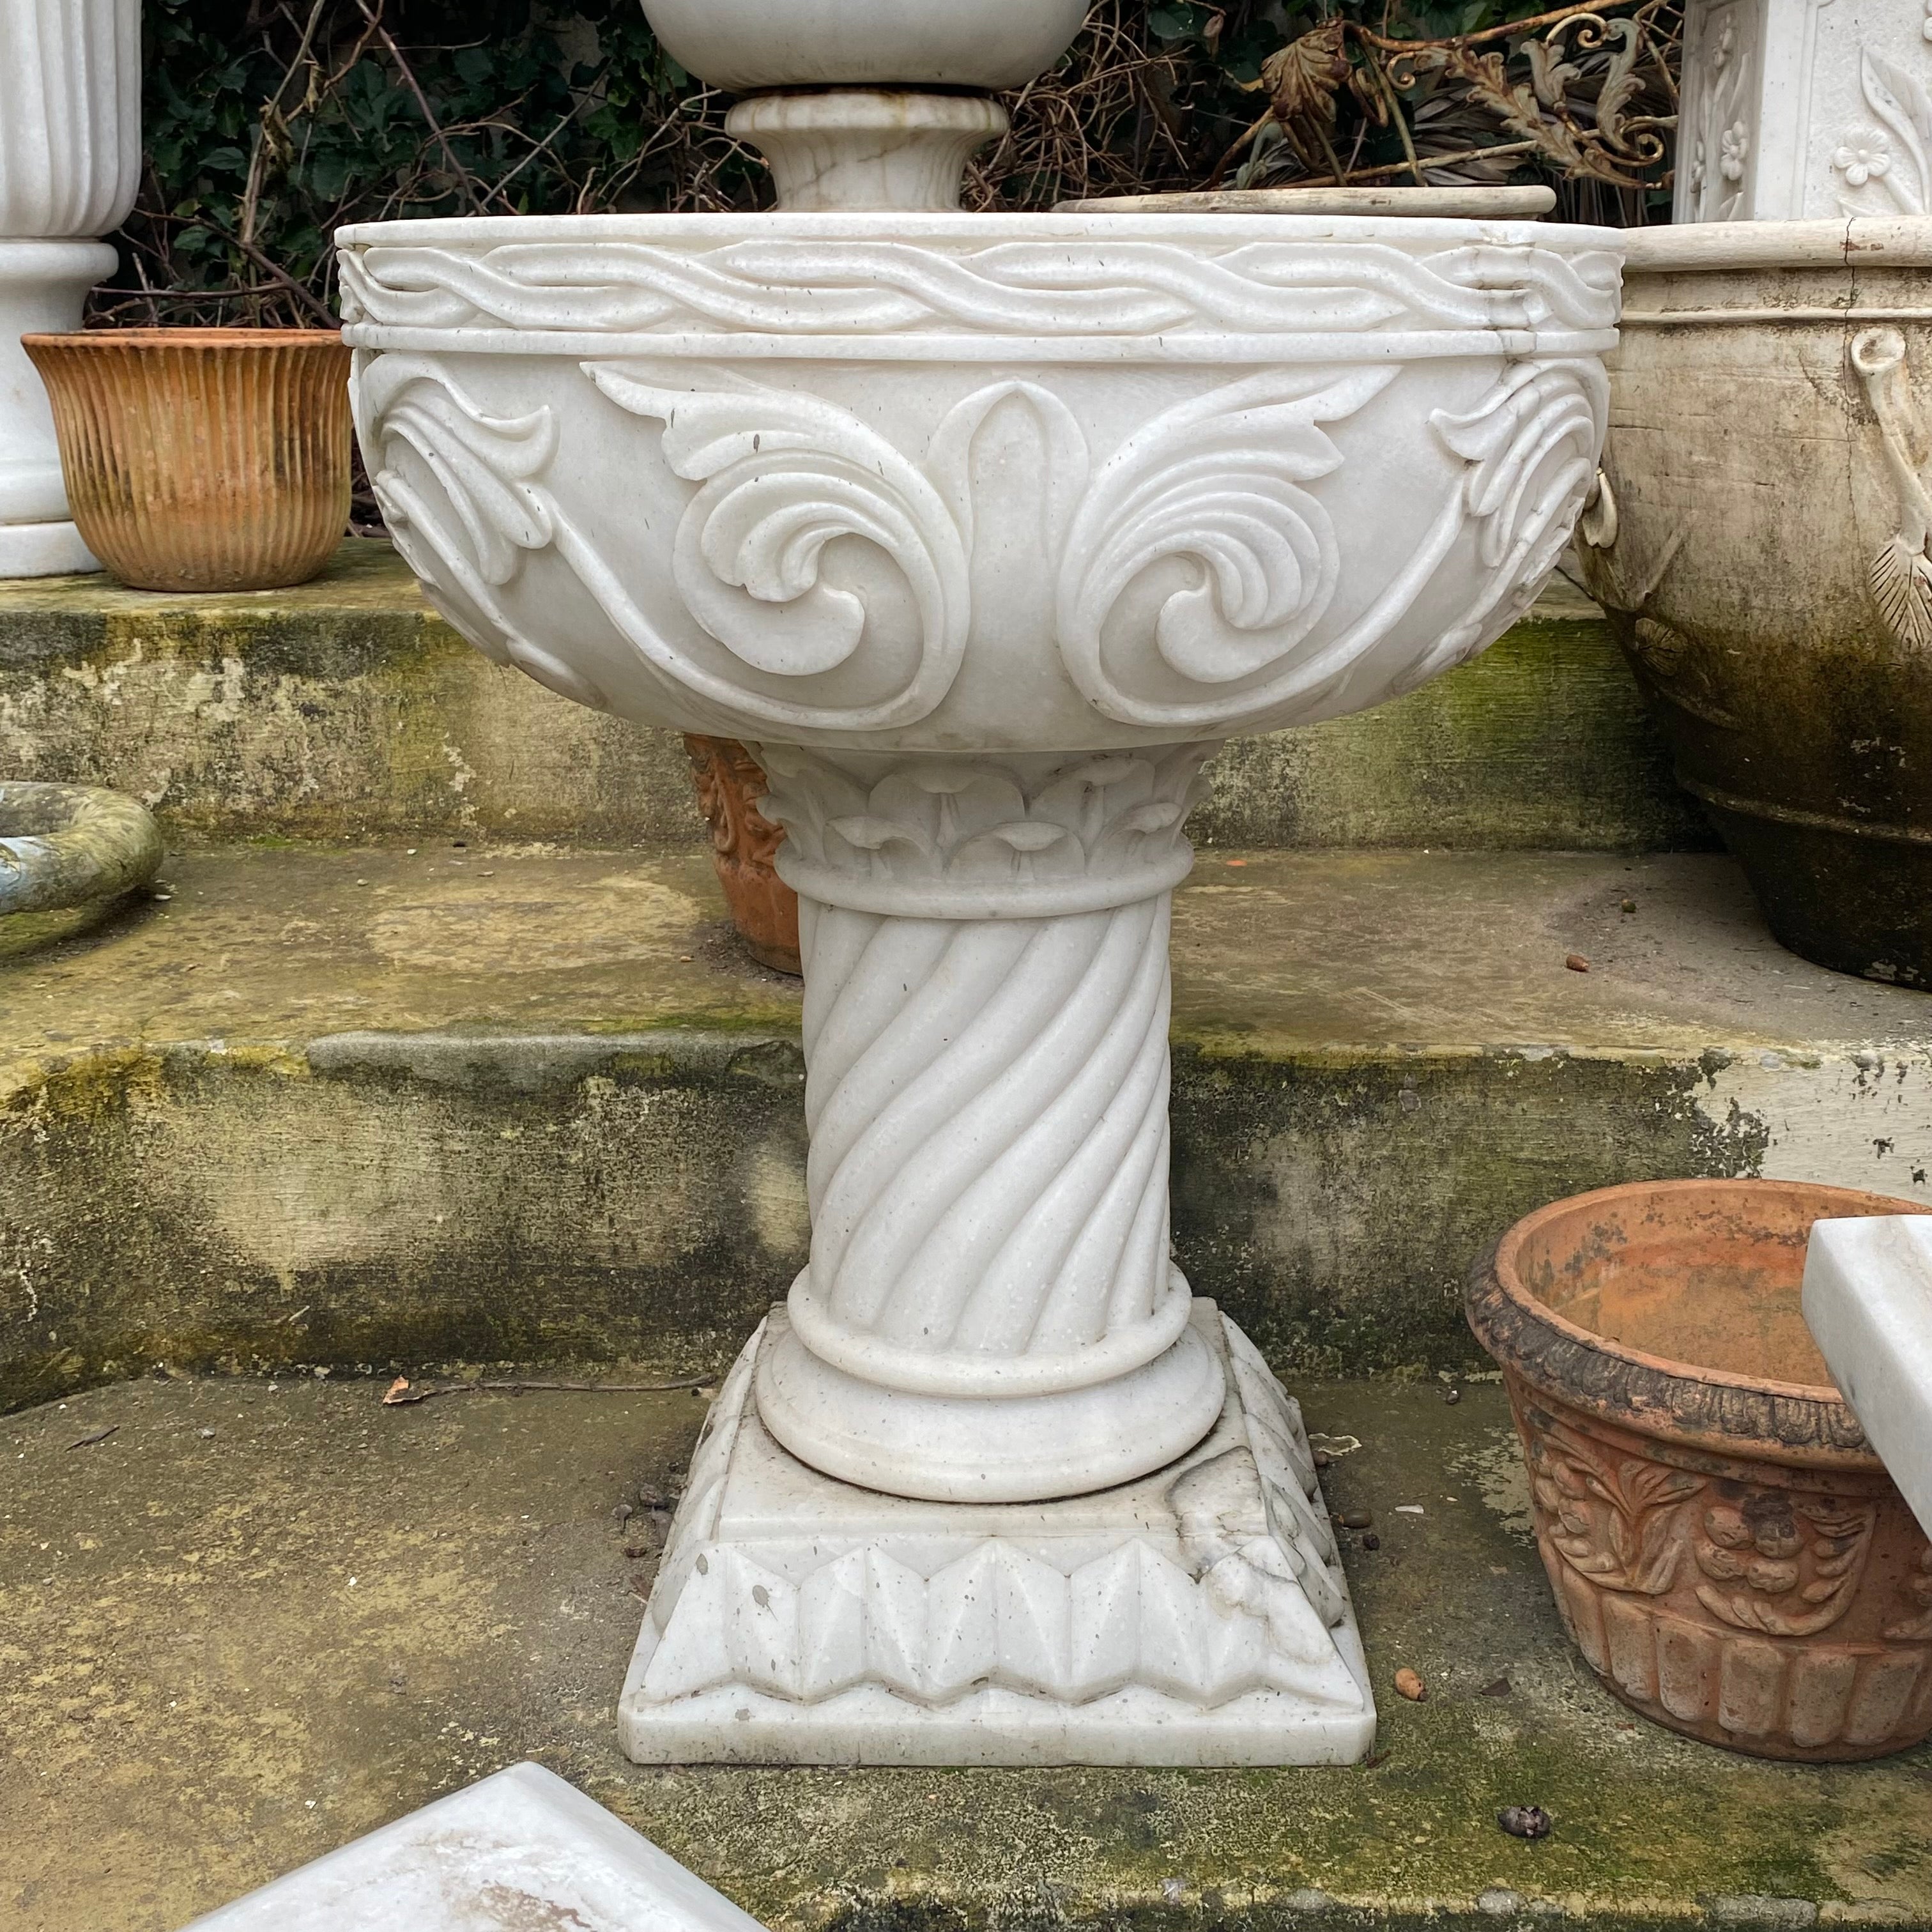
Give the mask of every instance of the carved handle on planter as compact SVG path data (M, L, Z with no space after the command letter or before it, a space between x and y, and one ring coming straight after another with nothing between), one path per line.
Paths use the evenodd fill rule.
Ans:
M1576 533L1592 548L1606 550L1615 546L1619 532L1620 520L1617 500L1606 472L1600 466L1596 471L1594 481L1579 516Z
M1932 556L1928 554L1928 538L1932 538L1932 502L1914 449L1924 446L1924 426L1910 388L1906 341L1898 328L1886 326L1864 330L1853 338L1849 354L1877 422L1898 500L1898 530L1872 560L1868 580L1886 622L1899 642L1913 649L1932 649Z

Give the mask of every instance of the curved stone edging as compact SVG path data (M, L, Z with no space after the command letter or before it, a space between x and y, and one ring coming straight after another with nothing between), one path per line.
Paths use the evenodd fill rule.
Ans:
M151 813L135 800L105 788L23 782L0 782L0 914L50 910L114 896L145 884L154 878L165 855L161 833Z

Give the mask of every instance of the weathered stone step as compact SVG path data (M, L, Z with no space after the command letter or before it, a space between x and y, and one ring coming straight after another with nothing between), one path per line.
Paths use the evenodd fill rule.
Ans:
M118 787L152 805L177 838L193 843L273 838L333 841L443 836L663 848L700 838L687 767L676 738L583 710L476 653L432 612L387 542L351 540L322 578L294 590L188 598L126 591L101 577L0 584L0 773ZM1393 705L1303 731L1236 741L1216 763L1212 795L1196 813L1196 838L1222 845L1702 850L1714 842L1695 807L1680 793L1606 622L1592 605L1559 584L1528 619L1476 663Z
M1299 1384L1310 1427L1360 1442L1324 1474L1331 1508L1371 1512L1379 1548L1340 1538L1381 1708L1377 1754L1359 1768L1277 1771L637 1768L618 1755L614 1704L657 1558L650 1508L683 1474L706 1406L689 1394L459 1394L385 1410L376 1386L302 1380L126 1384L9 1419L0 1569L0 1690L10 1727L0 1777L0 1921L21 1932L164 1932L250 1886L510 1761L534 1756L621 1816L778 1932L1204 1931L1432 1932L1512 1924L1594 1932L1800 1932L1808 1926L1922 1928L1932 1922L1932 1750L1864 1766L1786 1767L1694 1744L1637 1720L1592 1679L1565 1640L1527 1528L1528 1497L1501 1389L1470 1386L1452 1406L1440 1384ZM1500 1808L1532 1802L1554 1815L1552 1836L1526 1844L1497 1829ZM1390 1687L1403 1666L1424 1678L1427 1701L1406 1702Z
M172 862L171 899L0 925L0 1400L14 1403L151 1366L377 1367L454 1360L722 1361L803 1262L806 1232L796 984L748 963L725 925L706 855L460 850L446 840L410 852L267 850L191 854ZM1468 1363L1458 1285L1475 1253L1516 1216L1566 1192L1642 1176L1762 1173L1932 1194L1932 998L1826 974L1778 948L1722 856L1280 852L1207 854L1177 899L1174 1181L1177 1246L1198 1289L1220 1300L1280 1366L1359 1370Z

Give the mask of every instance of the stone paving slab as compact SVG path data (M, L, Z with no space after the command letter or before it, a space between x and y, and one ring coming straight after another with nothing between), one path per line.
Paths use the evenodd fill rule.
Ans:
M164 899L0 927L0 1408L165 1362L180 1368L441 1361L662 1361L699 1349L718 1362L802 1263L806 1231L797 988L736 949L705 856L478 850L442 841L414 852L252 850L178 858ZM1925 1198L1932 1168L1932 998L1811 968L1771 941L1729 862L1714 856L1209 853L1176 902L1174 1228L1184 1266L1279 1361L1321 1371L1448 1366L1472 1358L1457 1295L1468 1264L1511 1220L1557 1196L1629 1178L1756 1173L1839 1181Z
M706 1406L693 1395L460 1395L384 1410L377 1384L143 1381L16 1415L0 1424L0 1921L12 1932L168 1932L195 1915L442 1793L526 1756L560 1773L766 1922L790 1932L841 1928L1417 1928L1512 1920L1622 1928L1932 1924L1932 1750L1861 1768L1778 1766L1678 1740L1636 1718L1598 1688L1563 1639L1526 1528L1527 1502L1499 1389L1470 1385L1452 1406L1442 1382L1304 1386L1310 1426L1361 1441L1328 1472L1331 1505L1372 1511L1380 1549L1343 1539L1383 1714L1377 1756L1347 1772L640 1770L616 1751L614 1703L652 1572L658 1534L650 1508L682 1471ZM1552 1811L1554 1834L1532 1844L1501 1834L1496 1811L1524 1802ZM1420 1671L1430 1696L1410 1705L1388 1688L1398 1666Z
M180 838L200 843L269 836L328 840L446 836L664 847L698 841L687 763L677 737L586 711L482 657L432 611L387 542L350 538L321 578L290 590L191 598L127 590L104 576L0 583L0 770L12 776L110 784L142 796ZM1714 843L1696 808L1680 791L1606 619L1560 581L1528 618L1478 662L1377 711L1301 731L1235 741L1216 765L1196 836L1212 844L1699 849Z

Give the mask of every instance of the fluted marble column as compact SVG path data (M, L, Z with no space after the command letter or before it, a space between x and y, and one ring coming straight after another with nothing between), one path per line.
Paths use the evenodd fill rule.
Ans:
M1178 827L1210 745L1189 744L1130 755L895 758L761 747L773 789L765 807L788 828L778 865L801 896L812 1250L789 1298L790 1332L761 1359L756 1397L764 1425L800 1458L842 1480L910 1497L1008 1502L1075 1495L1121 1483L1173 1461L1212 1426L1224 1399L1222 1370L1189 1320L1190 1290L1168 1251L1168 933L1172 891L1192 860Z
M119 226L134 203L140 170L140 16L139 0L0 0L0 578L99 568L69 518L52 415L41 381L19 345L21 335L79 328L86 292L115 268L115 250L94 238Z

